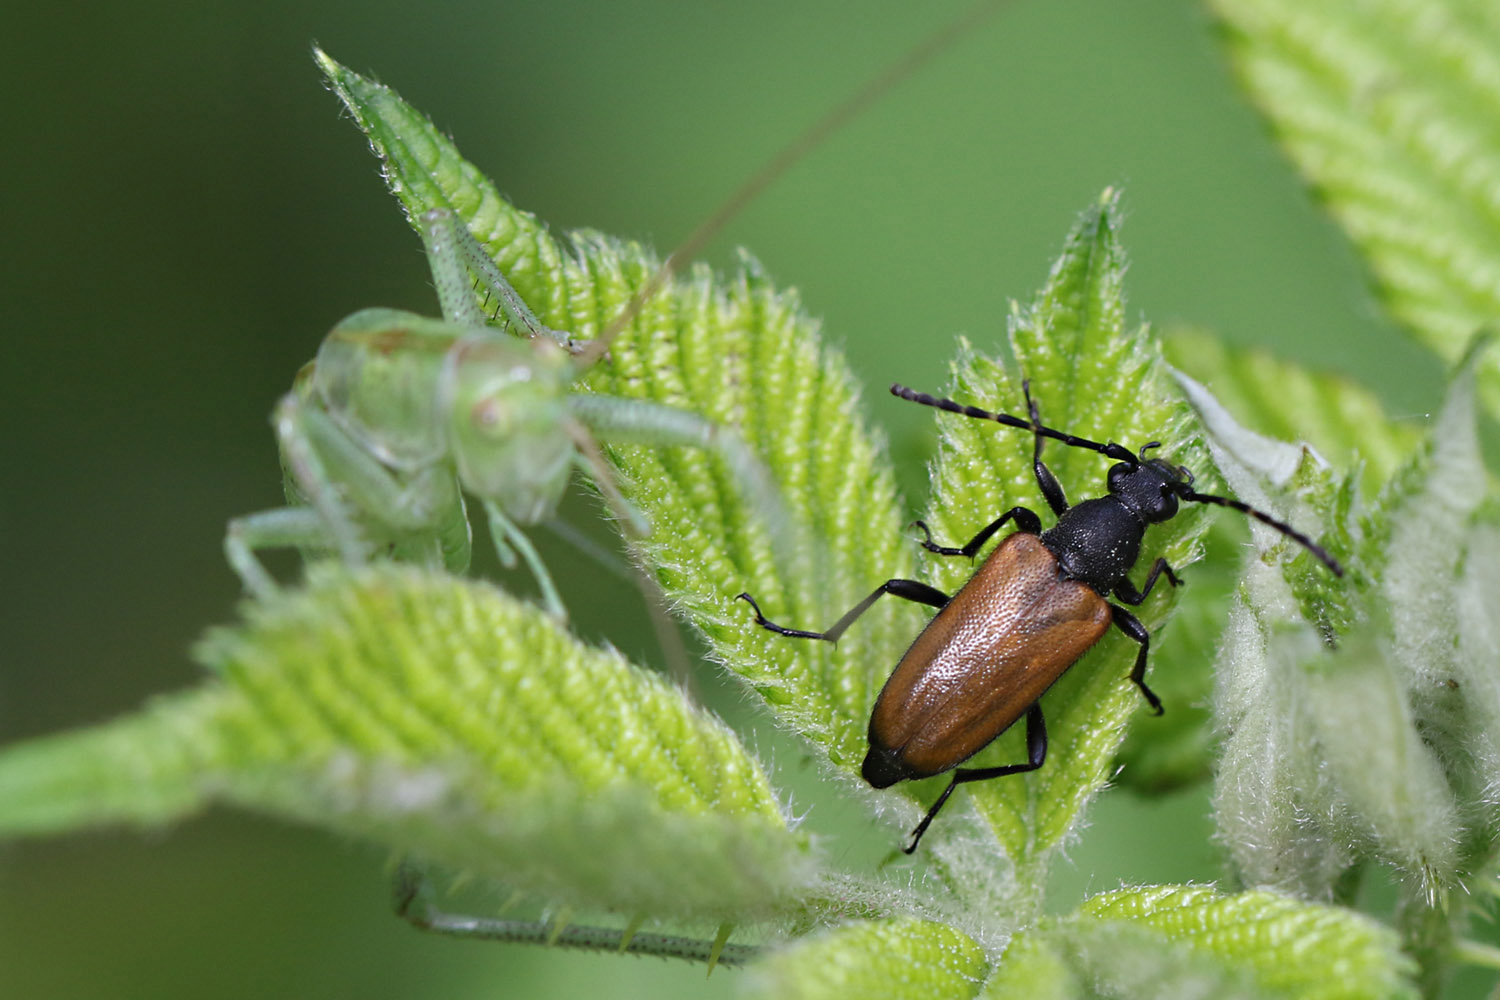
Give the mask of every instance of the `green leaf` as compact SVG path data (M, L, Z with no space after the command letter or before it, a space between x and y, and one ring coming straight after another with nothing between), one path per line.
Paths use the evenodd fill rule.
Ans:
M1312 895L1328 892L1342 870L1365 858L1380 858L1406 875L1408 892L1419 907L1437 903L1456 877L1481 865L1496 834L1493 787L1500 705L1492 670L1500 651L1493 623L1500 615L1500 594L1494 583L1495 530L1477 521L1490 490L1479 452L1474 423L1476 349L1455 379L1431 435L1357 526L1345 600L1351 624L1331 651L1309 631L1289 625L1299 619L1284 581L1258 566L1245 575L1245 601L1234 611L1221 660L1224 668L1217 709L1227 737L1217 797L1220 828L1247 880Z
M1007 946L1002 960L980 995L985 1000L1007 1000L1024 997L1030 1000L1084 1000L1094 995L1086 982L1088 972L1046 923L1016 934Z
M653 915L745 918L786 908L810 880L807 838L792 834L762 768L725 726L689 704L677 689L612 652L585 647L534 608L486 585L388 565L352 574L314 566L308 589L248 607L246 625L212 632L199 653L218 676L198 691L163 700L138 717L11 748L0 756L0 835L35 834L109 822L158 823L181 817L212 801L227 802L341 831L560 901Z
M1495 488L1482 459L1475 411L1476 375L1493 346L1478 341L1458 371L1427 441L1381 502L1367 525L1368 536L1384 546L1371 561L1383 566L1378 599L1390 624L1390 657L1399 664L1419 733L1435 750L1467 820L1470 853L1479 856L1500 832L1494 791L1500 760L1500 698L1493 664L1500 661L1500 637L1494 630L1500 616L1495 523Z
M1500 695L1493 665L1500 660L1500 637L1494 626L1500 618L1495 483L1483 464L1476 422L1476 377L1493 351L1490 342L1478 340L1456 372L1443 407L1419 452L1393 482L1364 524L1371 563L1381 568L1379 586L1370 598L1389 625L1385 656L1394 664L1409 701L1416 731L1438 759L1460 819L1449 829L1458 857L1450 870L1438 864L1411 890L1424 905L1442 901L1434 889L1489 862L1500 827L1500 811L1496 805L1495 776L1500 766ZM1422 955L1420 942L1412 948L1431 966L1443 957Z
M106 824L161 825L198 811L212 799L212 788L198 779L212 763L215 746L206 721L222 709L223 691L208 690L158 698L136 715L87 730L50 735L4 748L0 753L0 837L41 836Z
M982 996L990 1000L1019 997L1071 1000L1097 997L1190 1000L1377 1000L1416 996L1409 978L1413 964L1399 951L1395 934L1372 920L1338 907L1301 902L1261 890L1228 896L1206 887L1157 886L1131 888L1095 896L1069 917L1049 919L1013 939Z
M1163 996L1179 1000L1268 1000L1275 995L1257 988L1246 976L1218 961L1216 956L1199 953L1181 943L1171 941L1145 927L1120 920L1098 920L1075 916L1060 920L1050 920L1018 936L1007 950L998 970L981 996L986 1000L1017 1000L1038 997L1050 1000L1154 1000Z
M1394 483L1369 524L1369 536L1384 543L1381 556L1383 595L1390 607L1397 655L1419 674L1413 677L1414 687L1446 680L1454 658L1452 638L1457 629L1456 611L1449 595L1462 568L1462 555L1469 541L1471 521L1491 490L1480 449L1474 402L1476 369L1481 359L1494 352L1477 345L1450 385L1448 397L1421 450Z
M1411 423L1397 424L1385 414L1377 396L1356 383L1335 375L1311 371L1258 349L1233 348L1201 330L1177 329L1163 340L1164 353L1171 363L1211 390L1220 403L1247 427L1278 440L1306 440L1337 468L1350 469L1363 462L1362 488L1373 496L1413 451L1421 437L1421 428Z
M1196 954L1213 958L1219 966L1245 977L1262 995L1314 1000L1356 1000L1414 995L1408 979L1412 963L1400 953L1395 935L1374 921L1342 908L1302 902L1262 890L1226 896L1206 887L1160 886L1125 889L1092 897L1078 914L1106 921L1129 921L1134 928L1149 928L1170 943L1183 945ZM1164 991L1154 995L1181 995Z
M1213 6L1227 26L1231 51L1244 84L1271 120L1284 145L1372 265L1392 311L1445 360L1456 361L1473 334L1500 314L1500 79L1500 17L1493 5L1471 0L1367 0L1338 4L1309 4L1294 0L1214 0ZM1482 392L1492 413L1500 412L1500 364L1493 355L1484 366Z
M1379 589L1372 595L1390 624L1390 656L1400 665L1402 682L1410 694L1418 728L1427 742L1436 746L1460 799L1493 816L1492 791L1500 701L1496 698L1493 665L1500 652L1492 624L1500 614L1500 591L1490 585L1495 578L1494 541L1495 484L1483 463L1476 420L1476 376L1493 350L1488 341L1477 341L1455 374L1444 405L1421 448L1394 480L1363 524L1366 557L1379 575ZM1485 828L1496 832L1491 818Z
M1350 567L1354 544L1350 524L1356 493L1354 471L1340 477L1307 443L1278 441L1247 429L1206 387L1179 371L1176 378L1202 422L1214 460L1235 497L1305 533L1344 567ZM1347 588L1323 561L1285 535L1250 518L1251 533L1264 539L1269 552L1287 555L1282 574L1300 608L1299 619L1315 624L1326 635L1348 629L1353 615ZM1351 575L1362 584L1364 577L1356 565ZM1317 527L1320 516L1325 528Z
M1332 506L1344 483L1296 444L1282 443L1302 436L1343 475L1358 475L1365 495L1374 495L1418 445L1419 428L1390 421L1373 394L1344 378L1310 371L1257 350L1230 348L1202 331L1179 329L1162 341L1166 358L1192 378L1189 395L1203 406L1202 415L1221 447L1274 483L1301 480L1324 505ZM1121 783L1143 790L1168 789L1209 771L1211 659L1205 652L1213 648L1229 614L1232 591L1240 576L1239 542L1245 531L1230 517L1217 524L1222 543L1211 546L1206 564L1197 570L1161 651L1154 651L1153 684L1163 699L1178 707L1157 725L1133 727L1122 755ZM1295 589L1309 601L1309 617L1319 620L1349 617L1328 612L1329 599L1341 590L1318 563L1298 557L1304 567ZM1304 505L1296 514L1295 524L1311 529L1313 511ZM1337 536L1324 540L1338 548Z
M585 379L588 391L677 405L739 432L772 469L790 518L795 546L777 548L720 458L700 450L629 445L610 447L627 498L650 520L651 535L644 547L671 598L706 633L715 656L756 688L784 724L814 741L843 771L854 775L864 754L867 713L886 675L913 633L912 613L883 601L838 645L791 641L754 626L749 607L733 598L743 590L755 595L768 617L798 627L825 628L869 592L877 577L909 575L914 545L901 534L900 508L881 442L859 416L859 392L843 359L825 346L794 293L775 291L760 267L747 258L744 271L725 281L698 266L650 301ZM384 160L386 179L413 219L432 206L454 209L543 322L581 338L599 334L657 269L657 258L638 245L586 231L554 238L530 215L513 208L428 120L394 94L317 53L325 72Z
M1445 699L1431 714L1445 716L1447 732L1460 734L1456 741L1468 752L1457 761L1470 765L1461 769L1449 764L1456 784L1462 789L1461 799L1470 816L1472 836L1490 841L1500 833L1500 798L1496 775L1500 775L1500 673L1492 668L1500 659L1500 609L1496 595L1500 593L1500 526L1495 523L1496 511L1487 509L1484 520L1473 525L1456 589L1457 648L1451 663L1457 668L1452 679L1464 695ZM1483 857L1488 843L1471 844L1471 853ZM1449 693L1456 688L1444 682Z
M1046 283L1029 309L1013 306L1009 341L1046 424L1095 441L1117 441L1136 448L1154 440L1162 444L1162 454L1210 479L1212 470L1203 447L1193 436L1191 417L1146 329L1126 327L1123 294L1125 258L1119 239L1119 210L1114 192L1108 192L1077 221ZM1042 698L1049 738L1047 766L1022 777L967 786L965 791L1011 857L1023 865L1039 862L1068 834L1090 796L1103 784L1128 720L1146 703L1128 678L1138 646L1113 629ZM1047 513L1032 472L1030 435L988 422L939 413L940 448L933 474L933 501L925 517L938 541L959 545L1016 503ZM953 399L983 408L1025 415L1019 381L1000 362L965 350L954 370ZM1138 565L1145 568L1162 555L1177 569L1194 561L1208 512L1190 505L1174 520L1147 533ZM1100 495L1109 461L1096 453L1050 443L1044 457L1072 498ZM963 559L931 558L921 577L951 593L973 570ZM1023 727L1017 726L971 762L979 767L1024 760ZM1138 617L1155 633L1175 600L1165 584L1143 605ZM924 800L937 793L934 783L914 793Z
M1224 738L1215 797L1215 817L1240 874L1248 882L1313 897L1327 895L1345 868L1375 853L1429 884L1435 872L1452 873L1456 811L1436 759L1417 731L1400 672L1367 622L1330 650L1304 621L1286 582L1266 567L1250 566L1221 647L1216 713Z
M977 994L988 964L981 947L960 931L947 925L916 919L899 919L848 924L819 933L770 954L747 970L742 996L782 1000L812 1000L876 996L893 1000L963 1000Z

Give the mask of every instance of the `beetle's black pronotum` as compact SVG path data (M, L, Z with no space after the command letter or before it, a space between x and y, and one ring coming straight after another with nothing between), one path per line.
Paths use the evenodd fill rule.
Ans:
M899 662L876 700L868 730L870 748L861 768L864 779L875 788L947 772L976 754L1025 714L1027 761L995 767L960 769L912 833L909 854L958 784L1036 770L1046 758L1047 738L1039 700L1043 693L1104 634L1111 622L1140 646L1130 678L1158 715L1162 703L1144 682L1150 637L1142 623L1121 604L1140 605L1162 575L1175 587L1180 581L1163 557L1153 563L1140 590L1128 580L1147 526L1173 518L1181 501L1215 504L1239 511L1292 538L1341 576L1340 564L1304 533L1235 499L1194 492L1190 470L1144 454L1160 444L1149 442L1137 453L1115 443L1100 444L1045 426L1024 382L1029 419L982 410L893 384L891 393L913 402L1030 431L1034 435L1033 469L1040 491L1058 520L1045 532L1035 511L1013 506L959 548L935 544L925 523L923 547L939 555L972 557L1008 521L1019 529L996 547L967 583L952 597L916 580L889 579L823 633L786 628L767 620L750 594L739 594L754 608L757 624L785 636L835 641L884 593L940 609ZM1107 480L1108 494L1070 506L1057 479L1040 458L1045 438L1114 458Z

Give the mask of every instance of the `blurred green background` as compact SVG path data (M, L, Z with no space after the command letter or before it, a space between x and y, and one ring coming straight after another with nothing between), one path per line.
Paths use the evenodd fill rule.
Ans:
M779 144L968 3L335 3L192 4L150 1L113 12L15 4L0 27L0 79L6 99L3 295L9 333L0 378L0 743L105 719L198 678L186 650L205 625L230 619L238 588L219 551L227 518L280 502L279 472L267 415L334 321L372 304L437 312L419 244L384 191L364 142L322 86L308 53L313 39L353 69L374 73L432 116L512 199L558 228L586 225L671 247ZM1312 201L1234 86L1205 11L1182 0L1020 0L805 160L732 225L708 256L723 267L737 244L752 248L782 284L796 285L869 386L867 410L889 433L910 497L921 493L930 415L883 394L890 381L939 387L957 333L989 348L1000 342L1008 300L1036 289L1074 215L1110 184L1125 189L1132 312L1159 325L1187 322L1368 382L1399 418L1421 421L1440 396L1441 368L1380 315L1354 253ZM104 833L0 848L0 977L7 995L32 997L459 997L723 995L735 974L656 962L441 940L419 934L389 916L381 854L328 836L238 814L219 813L162 834ZM1145 804L1119 791L1104 795L1057 891L1064 900L1129 881L1211 879L1218 873L1202 794ZM548 550L589 635L608 634L628 650L650 651L637 595L554 546ZM618 622L597 607L623 605Z

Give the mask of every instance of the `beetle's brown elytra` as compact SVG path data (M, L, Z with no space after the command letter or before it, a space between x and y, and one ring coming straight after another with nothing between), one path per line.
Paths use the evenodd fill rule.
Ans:
M1006 729L1105 633L1112 619L1108 604L1086 584L1060 578L1058 562L1035 535L1019 531L1005 539L919 635L882 688L869 724L870 750L861 771L874 788L939 774L974 755Z
M935 554L972 558L1009 521L1018 528L990 554L966 584L952 597L916 580L889 579L824 632L789 629L767 620L750 594L738 595L752 606L758 625L788 637L835 640L884 593L940 609L903 656L875 701L868 731L869 749L860 773L876 789L953 770L953 779L914 830L904 852L914 852L923 834L958 785L1039 769L1046 759L1047 736L1039 699L1113 624L1140 646L1130 678L1158 715L1163 706L1144 681L1151 636L1139 619L1119 603L1141 605L1162 575L1175 587L1180 582L1165 558L1154 561L1140 590L1129 581L1147 526L1175 517L1181 501L1213 504L1240 511L1295 540L1341 577L1341 565L1305 533L1236 499L1194 492L1191 471L1158 458L1142 458L1155 441L1134 452L1118 444L1095 442L1043 425L1027 381L1023 383L1029 418L990 412L893 384L892 394L917 403L1033 433L1033 472L1042 494L1058 520L1044 532L1038 514L1020 505L1009 509L960 548L935 544L922 521L915 522L928 535L922 546ZM1046 439L1100 453L1116 461L1107 473L1108 494L1070 506L1059 482L1040 457ZM986 769L959 767L1025 715L1027 760Z

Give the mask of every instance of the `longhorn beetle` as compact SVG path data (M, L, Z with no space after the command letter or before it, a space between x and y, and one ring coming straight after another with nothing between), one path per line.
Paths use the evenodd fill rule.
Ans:
M953 770L953 779L913 831L904 853L911 854L957 785L1037 770L1046 759L1047 735L1039 699L1113 624L1140 646L1130 678L1158 716L1163 705L1144 681L1151 635L1121 603L1138 607L1163 575L1173 587L1181 582L1163 557L1154 561L1139 591L1128 579L1147 527L1175 517L1181 501L1214 504L1240 511L1298 542L1341 577L1342 566L1306 534L1238 500L1193 491L1191 471L1145 454L1161 445L1152 441L1135 452L1113 442L1101 444L1043 425L1027 381L1022 383L1030 419L991 412L893 384L891 392L902 399L1033 433L1032 467L1038 485L1057 521L1044 532L1038 514L1023 506L1011 507L959 548L936 544L924 522L914 522L926 536L921 546L937 555L973 557L1009 521L1018 529L993 550L970 579L953 597L915 580L889 579L822 633L788 628L767 620L749 593L737 595L751 604L757 624L784 636L835 641L884 593L940 609L898 663L875 701L868 730L869 751L862 764L862 777L876 789ZM1070 506L1058 480L1041 459L1043 443L1048 438L1105 455L1117 463L1108 470L1106 495ZM958 768L1025 715L1027 761L986 768Z

